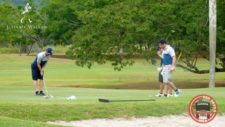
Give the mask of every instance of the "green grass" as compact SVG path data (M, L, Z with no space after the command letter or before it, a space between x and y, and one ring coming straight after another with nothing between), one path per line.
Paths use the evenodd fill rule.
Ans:
M156 98L156 102L135 102L113 103L106 104L97 102L97 99L103 97L103 98L118 99L145 99L154 98L154 94L158 92L155 90L121 90L99 89L77 88L68 88L50 87L49 89L54 96L54 99L45 99L41 97L37 97L33 96L32 87L27 87L1 87L0 113L2 116L20 119L28 120L45 122L49 121L62 120L78 120L82 119L103 118L126 117L137 116L135 117L155 116L159 116L166 115L187 113L187 107L189 102L195 95L204 93L213 96L216 100L218 104L219 108L219 113L221 114L225 112L225 99L224 92L225 88L207 89L195 89L183 90L182 95L178 98ZM70 95L76 95L78 99L74 101L69 101L65 98Z
M9 54L18 53L19 55L19 47L11 46L10 45L8 46L0 47L0 54ZM49 46L45 46L43 49L43 50L49 47L53 48L54 49L54 53L61 54L65 54L65 53L69 48L70 46L55 45L47 45Z
M158 88L158 82L157 84L158 75L156 69L158 67L152 66L146 62L142 60L137 60L135 66L127 67L120 72L114 71L110 64L107 64L102 66L96 65L91 69L83 68L75 66L75 62L71 60L53 58L49 62L49 66L46 67L46 83L50 86L59 86L66 87L64 86L83 87L88 88L92 87L96 88L132 88L149 89ZM0 55L1 62L0 71L0 83L3 85L8 85L10 86L18 84L29 86L31 85L31 74L30 65L35 57L32 56L6 55ZM179 87L184 88L208 87L208 74L194 74L190 72L184 70L178 67L174 76L174 80ZM224 73L216 73L216 78L218 85L222 84L222 86L225 86L225 80Z
M92 70L75 66L74 61L70 60L52 58L48 64L45 75L46 83L50 92L54 95L54 99L46 99L34 96L31 77L30 65L34 58L34 56L5 55L5 54L0 56L0 85L0 125L5 124L6 127L15 126L21 126L21 124L26 123L36 126L51 126L45 123L48 121L63 120L76 120L98 118L132 117L159 116L166 115L187 113L187 107L189 102L195 95L205 93L214 97L218 103L220 115L221 114L225 113L225 99L224 92L225 88L220 87L213 89L204 88L198 89L182 89L182 95L178 98L156 98L156 102L136 102L114 103L105 104L97 102L97 98L122 99L145 99L154 98L154 95L159 91L152 88L158 88L156 67L150 65L144 61L138 60L134 66L126 68L120 72L115 72L109 64L103 65L101 66L96 64ZM208 74L199 75L188 72L178 68L174 76L175 83L183 87L195 88L198 87L206 87L208 80ZM224 73L217 73L216 76L217 82L224 83L225 80ZM71 95L76 95L78 99L74 101L69 101L65 98ZM203 61L199 64L206 65ZM201 83L207 83L202 85Z
M69 48L71 46L67 45L69 46L55 45L47 45L49 46L45 46L44 49L48 48L49 47L53 48L54 49L54 53L56 53L65 54L65 53Z
M0 50L0 54L5 53L18 53L19 51L20 50L15 47L1 47Z

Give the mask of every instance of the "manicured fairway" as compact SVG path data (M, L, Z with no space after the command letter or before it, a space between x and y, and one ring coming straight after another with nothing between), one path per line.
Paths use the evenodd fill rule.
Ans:
M92 69L82 68L76 66L74 60L60 59L52 58L49 62L46 68L45 77L47 86L58 86L67 87L104 88L108 89L113 88L120 88L131 89L129 88L138 89L158 89L158 77L157 66L153 66L145 61L143 60L136 60L136 65L124 68L121 72L114 71L110 64L102 65L95 65ZM1 61L0 62L0 81L1 85L8 86L32 86L31 73L30 66L35 57L36 56L20 56L16 54L14 55L7 55L1 54L0 57ZM184 70L178 67L174 77L175 83L182 88L191 88L208 87L208 74L194 74L190 72ZM217 84L221 86L225 86L225 73L216 73ZM201 68L205 68L208 66L207 61L200 60L199 65Z
M158 91L158 90L152 88L157 88L157 76L156 67L150 65L145 62L140 60L132 67L127 68L121 72L114 72L110 65L97 66L91 70L85 68L81 68L74 65L74 61L63 59L59 59L53 58L49 63L46 69L46 83L50 92L54 97L53 99L46 99L34 96L30 72L30 64L35 56L1 55L0 55L0 104L0 125L5 124L6 127L17 126L23 126L24 123L29 127L50 126L45 124L47 121L64 120L74 120L98 118L133 117L159 116L166 115L187 113L187 107L189 102L195 95L205 93L214 97L218 104L220 114L225 113L225 88L220 87L213 89L204 88L198 89L183 89L180 98L156 98L154 96ZM185 85L189 84L192 86L191 82L206 82L208 77L206 74L202 75L193 74L178 68L177 72L174 77L176 81L184 82ZM119 99L146 99L155 98L155 102L129 102L111 103L107 104L98 102L97 99L100 98ZM217 73L217 80L221 82L225 80L224 73ZM70 101L66 100L66 97L70 96L75 95L78 100ZM129 89L129 84L136 84L139 90ZM139 88L138 84L144 83L148 84L149 81L149 85ZM122 89L121 85L127 89ZM111 88L119 88L121 89L109 89ZM81 88L83 87L90 87L88 88Z

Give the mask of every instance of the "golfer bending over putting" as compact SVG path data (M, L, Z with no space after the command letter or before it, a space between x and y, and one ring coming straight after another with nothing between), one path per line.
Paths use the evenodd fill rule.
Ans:
M178 97L181 91L179 90L181 89L176 88L176 87L172 81L172 73L175 71L176 67L175 69L176 58L174 49L169 45L167 43L165 40L160 40L159 42L159 46L162 50L162 56L161 54L162 64L162 68L161 75L162 73L163 82L166 86L167 85L172 88L175 92L174 96L177 97ZM167 95L169 94L167 93L166 93ZM167 91L168 93L168 90Z
M53 50L51 48L47 48L46 51L45 51L38 53L35 59L31 65L32 75L32 77L34 85L35 95L38 96L45 96L44 92L43 91L44 85L43 80L44 72L44 68L47 64L48 61L53 54ZM39 92L38 89L38 79L40 80L39 83Z

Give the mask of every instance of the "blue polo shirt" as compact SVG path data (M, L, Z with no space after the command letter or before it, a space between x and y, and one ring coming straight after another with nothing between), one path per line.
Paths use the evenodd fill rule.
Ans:
M48 55L47 57L45 51L44 51L40 53L39 53L35 59L32 64L32 67L35 68L37 67L37 63L40 62L42 63L40 64L41 66L42 67L46 64L50 57Z
M175 55L175 51L174 50L170 45L166 45L166 46L162 53L162 64L165 65L172 65L172 63L173 59L172 59Z

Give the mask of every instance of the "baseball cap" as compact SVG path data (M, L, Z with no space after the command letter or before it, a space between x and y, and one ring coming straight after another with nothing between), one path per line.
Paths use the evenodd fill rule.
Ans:
M161 41L160 39L158 43L161 44L167 44L167 42L163 39L161 39Z
M51 48L47 48L46 50L52 57L53 53L53 49Z

